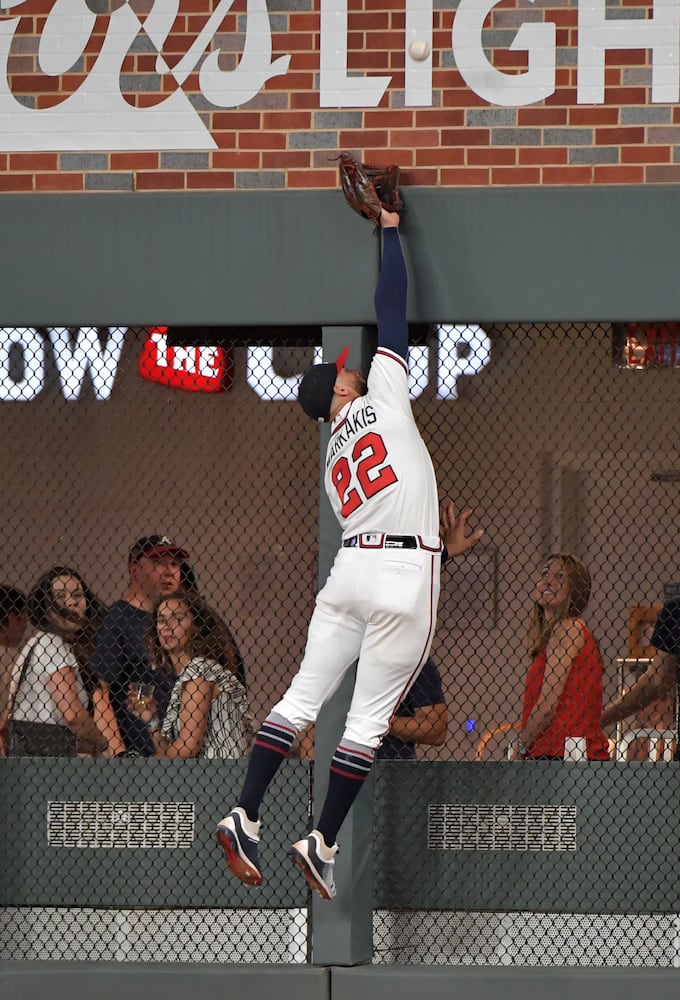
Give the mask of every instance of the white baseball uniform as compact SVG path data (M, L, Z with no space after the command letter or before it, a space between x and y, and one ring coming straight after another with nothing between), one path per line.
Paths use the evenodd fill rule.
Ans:
M394 277L387 267L387 281L393 281L398 306L394 317L382 315L377 301L379 344L368 378L367 394L348 403L333 420L325 465L325 488L342 528L343 542L326 583L318 595L301 667L284 697L272 710L299 729L316 720L320 708L337 689L350 666L358 659L357 677L343 739L375 749L388 729L391 717L427 659L435 627L440 582L441 550L437 488L431 459L414 420L408 390L406 354L405 265L402 279L399 267ZM392 245L386 230L386 254L400 254L395 263L404 265L396 229ZM392 286L382 287L389 300Z

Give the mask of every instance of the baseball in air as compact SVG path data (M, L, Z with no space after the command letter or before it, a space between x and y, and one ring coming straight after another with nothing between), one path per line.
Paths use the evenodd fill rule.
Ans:
M431 50L428 42L423 40L414 40L409 47L409 54L412 59L416 61L424 61L429 55Z

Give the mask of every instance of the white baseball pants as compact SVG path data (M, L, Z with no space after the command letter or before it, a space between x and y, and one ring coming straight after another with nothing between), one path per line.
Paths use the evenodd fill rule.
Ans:
M336 691L349 668L358 659L356 680L343 738L375 749L387 731L394 711L407 692L428 656L436 624L436 612L439 595L441 559L438 539L425 539L433 544L430 549L384 549L340 548L328 579L318 596L309 627L305 653L299 671L282 699L272 710L287 719L299 730L316 721L320 709Z

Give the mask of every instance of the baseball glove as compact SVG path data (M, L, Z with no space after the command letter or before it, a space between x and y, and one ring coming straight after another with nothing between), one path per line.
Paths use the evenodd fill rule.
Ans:
M378 228L381 209L397 213L404 207L398 185L400 169L397 165L375 166L360 163L350 152L342 152L338 158L340 162L339 169L342 189L345 199L351 208L361 216L370 220Z

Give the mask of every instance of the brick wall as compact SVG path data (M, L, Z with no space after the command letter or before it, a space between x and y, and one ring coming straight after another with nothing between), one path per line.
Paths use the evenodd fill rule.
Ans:
M456 65L463 47L452 46L453 20L474 7L476 0L435 0L432 21L431 102L426 106L405 106L406 0L349 0L347 27L347 76L392 77L377 107L321 107L321 0L268 0L272 60L290 55L287 72L271 76L240 106L216 107L202 92L198 74L205 52L220 50L219 65L225 78L240 65L250 25L255 24L257 0L234 0L195 57L190 55L219 0L179 0L177 17L165 16L158 0L130 0L140 28L119 59L120 71L107 79L125 109L168 111L172 100L183 96L206 140L204 149L122 149L120 136L109 149L91 149L86 134L67 136L78 116L59 118L93 83L93 70L111 40L111 23L123 4L115 0L81 0L82 21L67 18L69 0L27 0L0 12L0 29L4 34L18 17L7 61L9 94L0 94L0 190L5 192L300 189L337 187L336 152L347 147L370 161L394 160L402 165L405 184L450 186L678 183L680 179L680 104L652 102L652 52L645 48L610 49L605 56L604 103L578 103L579 7L577 0L502 0L490 11L479 34L490 64L505 74L528 74L528 52L509 48L522 24L555 24L554 93L527 106L491 104L470 87ZM651 0L619 0L605 4L608 22L649 21L655 9ZM3 109L22 124L28 149L9 148L3 140ZM60 125L56 144L32 134L33 114ZM157 69L158 50L171 71L191 66L181 82ZM147 125L131 120L128 129L143 136ZM598 0L580 0L591 8ZM680 0L665 0L666 9Z

